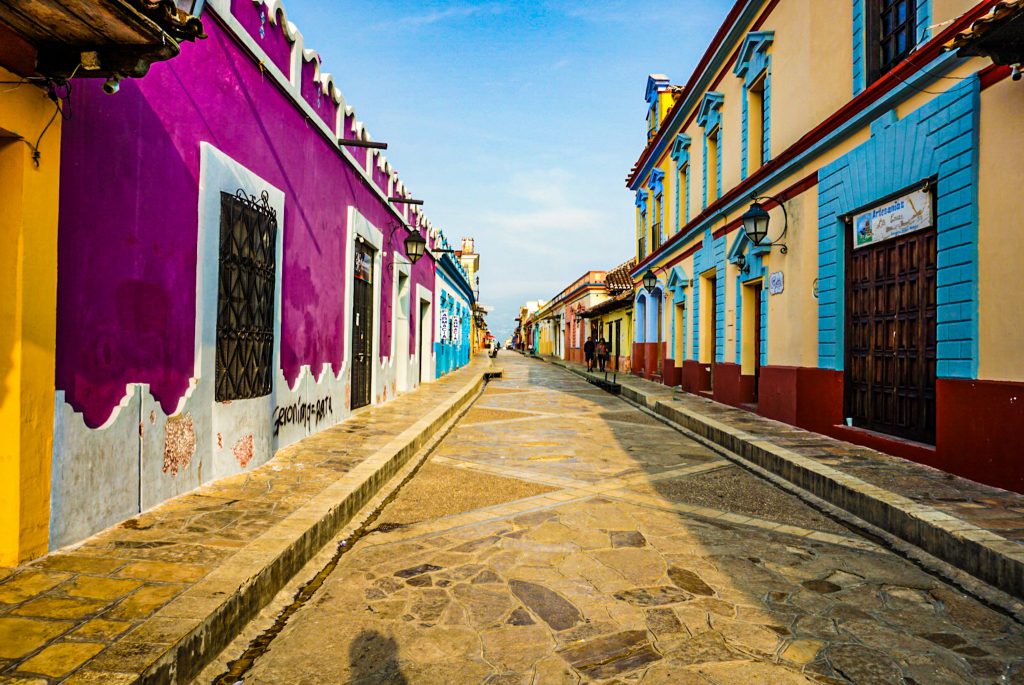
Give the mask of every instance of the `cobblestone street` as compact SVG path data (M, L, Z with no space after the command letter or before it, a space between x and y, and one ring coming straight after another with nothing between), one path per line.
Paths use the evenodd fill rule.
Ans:
M635 408L559 368L505 352L499 359L505 377L493 382L416 475L347 552L316 594L292 617L243 679L247 683L669 683L1024 683L1024 627L1013 621ZM237 643L221 654L221 663L237 658Z

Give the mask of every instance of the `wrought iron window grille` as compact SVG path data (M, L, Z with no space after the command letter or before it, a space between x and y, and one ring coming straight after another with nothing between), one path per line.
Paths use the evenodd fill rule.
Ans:
M215 383L215 400L220 401L255 398L270 394L272 390L275 309L277 219L276 210L270 205L269 194L265 191L258 197L239 189L235 194L221 193L221 207Z

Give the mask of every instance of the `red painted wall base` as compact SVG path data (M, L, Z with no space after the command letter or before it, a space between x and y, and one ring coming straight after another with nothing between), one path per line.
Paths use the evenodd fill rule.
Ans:
M662 365L662 381L666 386L676 387L682 384L682 368L676 366L676 361L672 359L665 359Z
M634 375L643 376L645 365L645 343L633 343L633 349L631 361L631 370Z
M682 385L684 390L688 392L695 393L707 391L711 390L711 378L710 365L692 360L685 360L682 366Z
M664 358L664 347L663 343L644 343L645 351L644 377L648 379L661 375L661 365Z
M936 386L937 402L936 410L937 444L940 463L938 467L977 481L984 482L1018 492L1024 492L1024 449L1018 441L1024 424L1024 382L946 379L939 379Z
M756 403L756 398L754 392L754 377L750 375L742 375L741 366L733 363L716 363L714 367L714 390L713 397L716 401L735 406L740 406Z
M769 366L761 368L755 409L760 415L947 471L976 481L1024 493L1024 451L1017 442L1019 432L1024 426L1024 382L939 379L936 386L936 444L932 446L845 425L844 415L844 375L842 371L804 367ZM753 376L742 375L739 364L719 363L714 366L714 400L734 406L749 406L755 403ZM708 365L686 359L678 369L673 360L666 360L663 369L664 382L669 385L682 385L684 390L693 393L706 392L710 387L711 376Z

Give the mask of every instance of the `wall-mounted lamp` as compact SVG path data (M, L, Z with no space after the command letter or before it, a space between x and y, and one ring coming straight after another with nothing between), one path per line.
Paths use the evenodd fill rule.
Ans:
M410 263L414 264L423 256L427 244L425 239L421 236L418 230L411 230L404 242L406 255Z
M739 254L734 258L734 262L739 270L743 273L747 273L748 267L746 261L745 255Z
M649 269L644 275L642 280L643 286L649 293L653 293L653 291L657 285L657 278L653 270Z
M770 196L759 197L755 195L752 198L753 202L748 210L741 217L744 230L748 238L756 245L761 245L767 236L770 222L770 216L759 200L770 200L776 202L782 210L784 217L784 226L777 239L771 242L771 247L779 246L781 254L786 254L788 250L787 245L778 241L786 235L788 227L788 214L781 198Z

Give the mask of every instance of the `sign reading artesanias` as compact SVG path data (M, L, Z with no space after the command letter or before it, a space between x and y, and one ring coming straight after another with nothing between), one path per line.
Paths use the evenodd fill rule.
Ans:
M930 192L920 189L853 216L854 249L867 246L911 232L931 227L933 222L932 197Z

